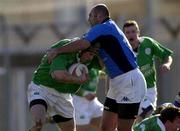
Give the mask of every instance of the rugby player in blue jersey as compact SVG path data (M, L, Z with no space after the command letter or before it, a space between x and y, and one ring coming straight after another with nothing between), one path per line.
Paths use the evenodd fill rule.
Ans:
M49 63L55 57L59 54L71 52L76 52L80 50L83 50L91 46L97 47L99 55L103 62L107 71L107 73L110 78L110 83L109 88L104 105L104 108L102 122L102 131L111 131L115 130L115 129L118 124L118 130L123 131L131 131L133 123L134 123L135 117L138 113L139 105L145 94L146 90L146 83L143 75L139 69L134 55L131 47L127 39L122 31L110 17L109 11L106 5L100 4L94 6L91 10L89 14L89 18L88 20L92 28L79 40L73 42L66 46L52 50L48 54Z

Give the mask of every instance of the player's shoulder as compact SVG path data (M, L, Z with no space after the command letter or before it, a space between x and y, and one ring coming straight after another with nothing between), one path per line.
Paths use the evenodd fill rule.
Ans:
M156 45L157 42L152 38L147 36L141 36L143 37L139 37L140 44L141 42L144 46L145 45L151 46Z
M140 41L147 41L151 42L155 40L154 39L150 37L146 36L141 36L140 39Z
M73 40L71 39L62 39L54 43L51 47L52 48L57 48L69 43Z

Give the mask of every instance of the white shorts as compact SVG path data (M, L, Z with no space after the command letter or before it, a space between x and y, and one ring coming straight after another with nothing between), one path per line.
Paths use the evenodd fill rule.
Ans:
M137 114L141 114L142 112L142 108L146 108L151 105L154 109L156 108L157 104L157 88L155 87L151 87L153 88L148 88L146 93L145 96L144 100L140 103L139 113Z
M46 87L41 85L37 85L32 82L31 82L28 87L28 93L27 91L28 97L28 102L30 105L30 102L37 99L41 99L45 101L46 101L48 107L47 108L47 115L49 116L53 116L58 114L66 118L73 118L74 116L74 109L73 105L72 98L71 94L67 93L60 93L57 91L51 88Z
M102 104L98 101L97 97L95 98L91 101L89 101L83 97L78 96L74 95L73 97L73 101L75 109L75 114L76 124L79 125L85 125L90 124L91 119L94 118L102 116L103 110L103 104Z
M135 69L133 70L128 72L122 75L116 77L112 79L110 79L110 86L108 91L107 96L108 97L112 99L116 100L117 103L140 103L140 101L142 101L145 95L147 89L146 87L146 83L145 79L143 75L139 69Z

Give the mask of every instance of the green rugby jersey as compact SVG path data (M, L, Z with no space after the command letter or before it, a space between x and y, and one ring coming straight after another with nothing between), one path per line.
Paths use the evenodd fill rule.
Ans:
M147 88L154 87L156 84L156 76L155 63L154 59L157 57L161 62L167 57L171 55L172 55L173 52L170 50L166 48L159 43L153 39L149 37L140 37L140 43L137 52L137 62L140 68L140 69L144 75L147 83Z
M33 80L32 80L35 84L39 85L43 85L56 90L59 92L66 93L74 93L79 89L80 85L76 84L73 84L61 83L57 81L51 77L51 73L56 70L67 70L72 64L77 62L77 58L76 53L68 53L66 54L62 54L58 56L53 60L51 64L48 63L47 54L44 55L39 66L38 67L35 71L33 75ZM68 39L64 39L58 42L53 45L52 44L52 48L56 48L69 43L72 40Z
M142 122L138 124L134 127L134 131L165 131L165 126L164 125L158 117L158 115L154 116L152 116L143 120Z

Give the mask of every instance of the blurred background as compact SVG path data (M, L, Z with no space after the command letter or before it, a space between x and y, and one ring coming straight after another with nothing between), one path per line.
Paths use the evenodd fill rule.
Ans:
M63 38L72 38L78 36L82 36L89 28L87 23L88 13L92 6L98 3L105 3L109 7L112 19L116 21L121 29L123 24L127 19L135 19L139 24L142 35L150 36L152 37L167 47L174 51L173 62L171 71L162 76L160 73L158 76L158 104L165 102L171 102L179 90L180 92L180 70L178 69L180 66L180 15L180 0L100 0L0 0L0 106L0 131L26 131L31 125L31 120L27 103L26 95L27 85L31 81L32 73L40 62L41 57L52 44ZM98 94L99 99L103 102L104 98L104 88L106 77L102 77L99 85ZM48 127L42 131L58 131L54 126L46 126Z

